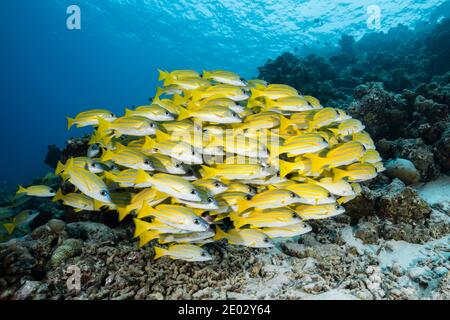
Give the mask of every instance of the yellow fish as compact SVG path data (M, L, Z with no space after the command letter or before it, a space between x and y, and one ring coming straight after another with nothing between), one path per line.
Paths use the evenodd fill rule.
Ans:
M247 246L245 247L262 248L269 248L274 246L273 242L271 241L269 237L262 232L258 230L254 229L239 229L241 230L234 229L224 232L216 225L216 234L214 240L226 239L229 244Z
M216 97L228 98L234 101L240 101L248 99L249 95L241 88L232 85L224 84L219 84L208 87L199 89L191 92L191 98L194 102L199 100L211 98Z
M146 106L139 106L133 110L127 109L125 111L125 117L130 117L137 116L147 118L153 121L171 121L175 120L175 115L168 110L156 104Z
M303 205L297 206L295 210L300 217L304 220L308 220L323 219L328 218L342 214L345 212L345 209L341 206L337 204L325 204L321 205Z
M364 147L361 143L353 141L348 141L350 142L343 143L328 151L325 157L315 154L304 154L305 157L311 160L312 170L314 172L319 172L325 168L332 168L351 164L358 161L363 155L365 151Z
M107 110L100 109L96 109L87 111L80 113L74 118L67 117L68 125L68 130L75 124L78 128L88 126L95 126L99 124L98 118L101 118L109 122L116 120L116 116L111 112Z
M94 199L104 203L110 203L112 202L109 191L102 179L101 179L96 175L84 169L75 167L73 159L69 159L66 165L64 173L69 177L69 182L71 183L84 194Z
M238 179L256 179L269 176L271 173L268 169L260 165L256 164L219 164L214 168L208 167L203 165L202 167L203 171L202 175L203 179L220 178L229 180Z
M160 258L164 256L168 256L172 259L178 259L187 261L192 262L200 262L209 261L213 259L211 255L205 250L198 246L190 244L178 244L176 245L172 245L166 249L161 248L157 247L154 247L155 253L155 260Z
M197 72L193 70L177 70L170 72L165 71L158 69L159 75L158 81L164 81L171 78L177 79L194 78L199 78L200 74Z
M104 135L108 132L113 131L120 135L139 136L146 136L155 134L156 130L158 127L157 123L145 117L139 116L128 116L126 117L119 118L111 122L106 121L99 117L98 120L99 125L97 130L100 135Z
M262 210L258 209L254 210L249 213L242 216L236 215L231 215L231 219L235 228L239 229L243 226L248 225L252 228L273 227L283 227L291 225L300 223L301 220L294 211L286 207L280 207L282 208L270 209L264 209Z
M149 182L153 187L159 191L167 194L173 197L184 200L189 201L198 202L202 200L199 194L199 190L183 177L176 176L163 173L158 173L152 176L145 172L141 170L139 174L140 174L140 178L136 179L136 183L145 182Z
M260 229L261 233L262 232L271 238L289 238L299 236L307 233L311 231L312 231L312 227L309 225L303 222L299 222L299 223L287 226L281 227L269 227Z
M83 194L77 193L71 193L64 195L62 193L59 189L52 201L56 202L61 200L65 206L66 205L75 208L75 212L84 211L82 210L91 211L99 211L101 204L93 199Z
M203 78L209 80L213 80L217 82L218 82L235 86L239 86L243 87L247 85L245 81L245 79L234 73L229 71L217 70L213 71L203 71Z
M117 208L119 215L119 221L121 221L128 215L133 211L137 211L141 210L145 202L152 207L157 205L161 203L166 200L169 196L156 190L155 188L147 188L136 194L131 198L130 203L126 206Z
M248 200L243 200L239 201L238 206L238 214L250 208L266 209L277 208L288 206L295 203L301 203L300 197L294 192L288 190L280 189L276 189L270 190L254 195L252 199Z
M355 119L349 119L340 123L337 127L338 128L329 128L327 129L331 131L337 136L344 136L349 135L363 131L365 127L359 120Z
M29 196L38 197L52 197L56 195L56 191L52 188L48 186L44 185L38 185L34 186L31 186L27 188L20 186L16 194L25 194Z
M153 208L146 203L145 202L142 208L138 214L138 219L150 216L154 217L160 221L172 227L184 230L188 230L194 232L206 231L209 227L209 224L203 219L195 214L195 212L190 208L178 205L165 205L163 204L159 205L155 208Z
M199 119L203 121L210 122L225 124L236 123L241 123L242 120L238 114L227 107L217 106L207 106L200 109L188 110L180 107L180 112L178 116L179 121L193 117L194 118Z
M103 161L107 161L111 160L118 165L128 168L133 169L140 169L149 171L153 171L154 169L153 165L150 159L145 155L142 152L128 148L124 146L121 146L116 149L116 153L110 150L106 150L100 159Z
M348 181L355 182L359 182L372 179L377 176L377 170L372 164L368 163L355 163L344 168L346 169L334 168L332 169L334 176L333 180L336 181L346 178Z
M331 196L329 191L321 186L316 184L306 183L295 183L297 184L292 184L285 187L288 190L297 194L300 200L296 202L313 205L322 204L326 204L335 203L335 198Z
M203 188L207 190L213 196L221 193L226 191L228 189L228 185L227 185L219 180L215 179L200 179L198 180L193 182L193 185L199 188Z

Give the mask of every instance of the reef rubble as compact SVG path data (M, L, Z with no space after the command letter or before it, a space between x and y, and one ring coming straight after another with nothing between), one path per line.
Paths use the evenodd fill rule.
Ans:
M252 249L228 245L226 251L221 243L206 246L215 259L207 263L190 263L167 259L153 260L152 248L139 249L132 237L132 224L128 223L112 228L100 223L90 221L70 222L54 219L36 229L21 239L14 239L0 245L0 299L251 299L450 299L448 279L450 267L449 257L450 225L449 208L436 207L436 198L431 197L443 183L429 183L413 189L396 179L387 186L373 190L365 187L361 202L371 204L366 216L354 216L355 208L348 208L348 213L331 220L312 221L313 232L294 240L279 241L274 249ZM75 270L79 273L80 288L68 286ZM369 214L372 209L378 214Z

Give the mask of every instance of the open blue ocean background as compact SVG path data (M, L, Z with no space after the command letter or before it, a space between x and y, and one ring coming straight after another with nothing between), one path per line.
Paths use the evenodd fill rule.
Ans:
M359 38L365 33L373 31L367 25L369 6L376 5L381 9L380 29L375 31L386 31L400 23L417 28L424 28L429 24L439 20L450 6L443 0L348 1L336 2L327 1L261 0L184 1L170 0L104 0L100 1L74 0L49 0L43 1L21 0L1 0L0 5L0 24L2 47L0 51L0 125L2 150L0 184L7 186L30 183L32 179L52 170L43 162L49 144L55 144L63 148L65 140L73 136L79 136L89 131L74 128L67 132L66 117L91 108L105 108L119 114L126 107L145 103L155 92L157 84L157 69L225 69L237 72L248 78L257 76L257 66L287 50L303 54L314 52L326 54L336 49L339 38L344 33ZM69 30L66 25L66 8L75 4L81 8L81 30Z

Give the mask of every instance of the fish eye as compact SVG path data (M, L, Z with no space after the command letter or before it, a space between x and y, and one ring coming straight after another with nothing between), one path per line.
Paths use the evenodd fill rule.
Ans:
M296 213L293 213L292 216L294 218L298 217L297 216Z
M115 117L115 114L114 113L110 113L111 118L112 117Z
M191 155L195 155L195 151L190 152L193 154Z
M101 196L106 197L108 195L108 191L104 190L103 189L100 193Z
M56 191L52 189L48 190L51 192L49 193L56 193Z
M154 153L155 152L159 152L159 149L157 148L153 148Z
M243 91L241 92L245 94L246 93L244 89L240 90Z
M307 228L307 224L303 224L303 227L306 228Z
M213 185L217 188L221 187L220 186L220 183L217 182Z
M203 129L203 132L206 133L208 132L208 129Z
M96 168L97 167L97 163L93 162L92 165L92 167Z
M212 201L214 200L210 197L206 200L210 203L214 202Z
M189 175L193 174L193 170L191 169L190 168L187 172L188 176Z
M249 187L248 191L250 192L248 193L252 193L253 192L253 188Z
M206 255L205 251L204 253L203 251L201 254L202 257L205 257Z
M192 195L196 195L198 193L194 190L192 190L191 193Z
M180 168L181 165L178 163L176 164L175 165L176 168Z
M169 116L170 114L167 110L165 113L166 116Z
M155 128L156 126L153 122L152 124L151 122L150 127Z
M280 177L280 171L277 171L277 172L276 176L279 177Z
M291 192L290 195L291 198L295 198L298 196L293 192Z
M200 224L200 220L198 219L194 219L194 222L193 220L194 224L199 225Z
M144 163L146 165L150 165L150 161L149 160L145 160Z
M264 240L262 240L266 243L269 243L270 242L269 238L264 238Z
M246 80L242 77L240 77L240 81L244 82Z
M231 113L233 117L237 117L237 114L234 112Z

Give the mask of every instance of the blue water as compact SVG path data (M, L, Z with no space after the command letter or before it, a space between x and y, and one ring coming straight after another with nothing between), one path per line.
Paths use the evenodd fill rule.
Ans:
M339 3L322 0L315 1L273 0L172 1L104 0L100 1L64 0L1 0L0 5L0 25L2 46L0 52L0 123L2 152L0 183L10 185L29 182L34 178L51 170L43 163L49 143L63 147L67 138L81 135L89 130L72 129L68 132L65 117L90 108L102 107L120 114L125 107L144 103L155 93L157 69L228 69L249 77L257 75L257 66L287 50L313 51L318 50L333 50L341 34L347 33L358 37L370 31L367 25L367 7L374 1L343 1ZM399 1L376 1L381 10L380 30L385 31L399 23L413 26L429 17L440 18L436 9L445 0ZM66 26L66 8L74 3L81 8L81 30L68 30Z

